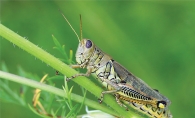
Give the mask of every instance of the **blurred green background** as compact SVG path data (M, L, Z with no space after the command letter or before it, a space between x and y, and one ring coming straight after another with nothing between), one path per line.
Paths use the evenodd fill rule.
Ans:
M62 16L58 9L60 9L68 19L79 35L79 14L82 14L83 26L83 37L91 39L103 50L117 61L123 65L135 75L141 78L153 88L158 89L161 93L169 98L172 103L170 107L171 112L175 118L190 118L195 117L194 107L195 103L195 78L194 80L195 67L195 2L191 1L184 2L180 1L126 1L55 1L10 1L2 0L0 7L0 16L1 23L15 32L54 55L57 57L63 56L53 49L54 44L51 36L52 34L59 40L61 44L65 44L67 50L72 49L75 53L78 43L77 38ZM42 77L44 73L48 73L54 76L56 71L31 55L20 49L1 37L0 39L0 61L6 63L10 72L17 74L17 67L20 66L27 71L38 75ZM39 117L27 109L18 105L17 105L0 101L0 118L27 118ZM18 91L20 85L12 83L12 87ZM31 95L29 98L29 104L31 104ZM60 84L64 84L62 80Z

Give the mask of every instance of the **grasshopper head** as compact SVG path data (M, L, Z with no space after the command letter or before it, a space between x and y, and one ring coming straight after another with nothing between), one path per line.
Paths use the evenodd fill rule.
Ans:
M76 60L78 64L81 64L87 61L88 59L89 61L89 59L93 53L95 45L94 44L91 40L87 39L82 39L79 43L76 54Z

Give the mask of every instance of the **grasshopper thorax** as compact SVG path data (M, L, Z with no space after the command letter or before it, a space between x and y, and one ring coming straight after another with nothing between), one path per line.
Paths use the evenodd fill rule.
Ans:
M84 63L88 62L90 58L93 54L95 46L93 42L91 40L87 39L82 39L79 43L76 54L76 60L79 65Z

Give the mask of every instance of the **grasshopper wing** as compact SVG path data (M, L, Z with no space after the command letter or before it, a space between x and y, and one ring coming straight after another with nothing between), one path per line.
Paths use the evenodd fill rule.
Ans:
M143 81L139 78L135 76L131 73L125 68L118 63L119 62L113 61L113 63L114 69L117 74L119 77L120 79L121 77L121 82L126 83L124 84L132 88L136 91L140 93L153 99L156 99L158 101L164 101L166 102L166 106L168 106L170 103L170 101L164 96L157 91L156 91L149 86Z

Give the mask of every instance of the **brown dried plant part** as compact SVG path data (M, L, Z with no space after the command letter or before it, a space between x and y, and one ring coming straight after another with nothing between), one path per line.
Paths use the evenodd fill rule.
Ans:
M39 100L41 94L41 90L39 89L35 89L34 94L32 101L33 106L39 114L44 115L50 116L52 115L48 114ZM43 76L40 82L41 83L43 83L46 78L48 75L49 74L47 74Z

